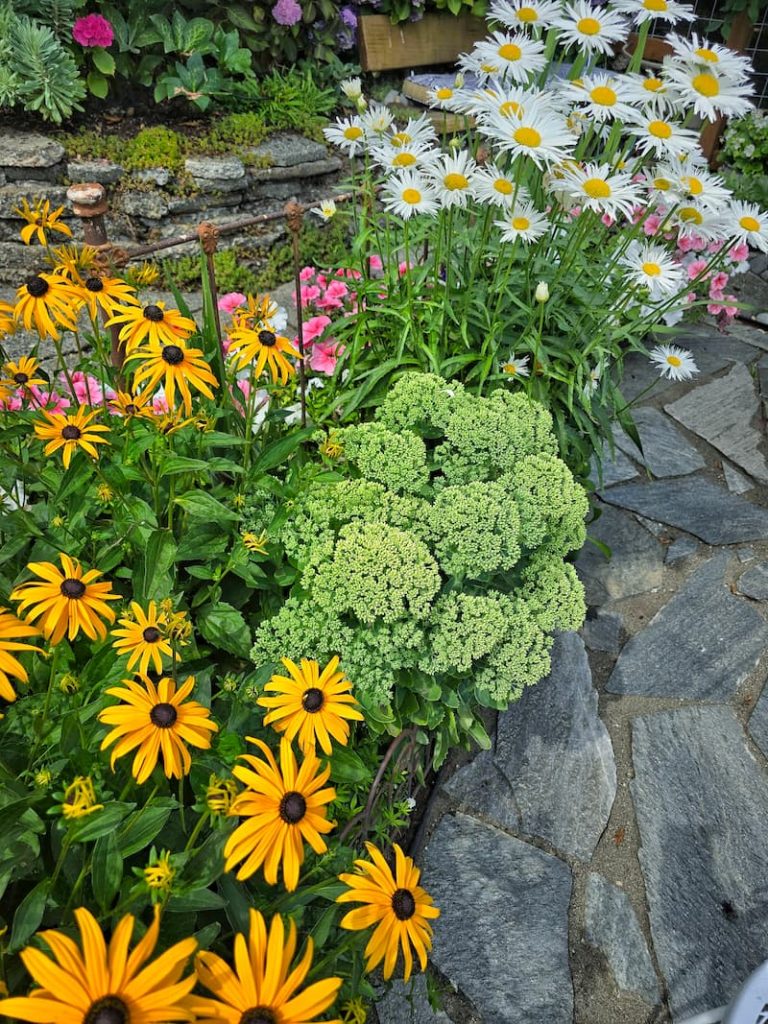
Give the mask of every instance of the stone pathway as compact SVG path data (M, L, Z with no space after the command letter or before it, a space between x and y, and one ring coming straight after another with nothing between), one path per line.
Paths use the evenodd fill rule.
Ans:
M493 749L442 775L415 845L426 886L441 906L428 982L397 986L376 1006L380 1024L667 1024L726 1003L751 970L768 956L768 686L768 480L764 403L768 400L768 332L737 322L726 336L705 325L679 342L692 350L702 373L688 385L663 381L642 400L635 416L644 451L620 433L599 494L600 517L589 531L614 551L611 561L589 544L576 562L588 595L589 616L581 633L556 638L551 675L498 718ZM656 375L646 360L630 357L627 367L627 392L639 396ZM426 990L436 991L443 1008L433 1013Z

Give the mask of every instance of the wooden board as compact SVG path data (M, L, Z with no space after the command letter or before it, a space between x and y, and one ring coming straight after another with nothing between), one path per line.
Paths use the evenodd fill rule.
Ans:
M454 16L442 13L430 13L419 21L393 25L385 14L360 16L358 25L361 67L365 71L379 71L453 63L459 54L471 50L476 42L487 35L487 26L483 19L467 15Z

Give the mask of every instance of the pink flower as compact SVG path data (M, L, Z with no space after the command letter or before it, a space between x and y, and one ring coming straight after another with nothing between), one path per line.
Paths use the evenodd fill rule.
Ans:
M303 336L305 344L311 343L322 334L331 322L330 317L323 315L319 315L311 318L306 321L303 326ZM295 343L297 346L298 342L296 339Z
M381 256L374 254L369 259L369 266L371 271L383 271L383 262Z
M152 403L153 410L156 415L163 415L170 412L170 408L167 399L162 391L156 394L153 398Z
M691 304L696 301L697 296L695 291L692 291L687 294L686 299L687 304Z
M327 289L325 293L316 303L317 309L339 309L343 307L343 301L333 293L332 286Z
M321 288L325 288L328 284L326 275L322 274L316 274L316 282Z
M244 294L236 292L232 292L224 294L220 297L217 304L220 311L230 314L239 307L247 305L247 298Z
M688 235L683 235L678 240L677 244L678 250L682 253L687 253L694 249L693 237Z
M749 252L749 248L747 244L742 242L732 248L727 256L733 263L740 263L748 259Z
M55 392L44 391L33 385L29 390L34 400L29 404L38 407L43 407L53 413L62 413L72 405L69 399Z
M606 228L610 228L614 225L615 221L614 217L608 213L602 214L601 220Z
M690 281L694 280L701 272L705 270L708 264L707 260L699 258L700 259L695 259L687 266L687 274Z
M22 409L23 403L22 398L18 391L12 394L5 402L0 401L0 407L10 411L18 411Z
M321 296L321 289L316 285L303 285L301 288L301 301L302 307L305 307L316 301ZM295 302L295 292L294 294L294 304Z
M401 277L407 273L409 269L409 264L405 261L401 261L398 266L398 273Z
M272 8L272 15L275 22L284 26L292 26L302 19L302 7L294 0L277 0L277 2Z
M111 23L102 15L93 13L75 20L72 30L72 35L75 41L84 47L108 47L113 43L114 35Z
M309 266L305 266L300 272L300 281L306 281L310 280L316 275L316 268Z
M329 376L334 372L338 358L344 352L344 347L331 340L323 342L318 342L313 345L312 352L309 361L310 368L316 372L322 373Z
M711 290L717 290L722 292L726 286L729 280L729 275L722 271L720 271L712 276L710 284Z
M349 290L347 285L343 281L338 280L331 282L326 291L326 297L337 298L342 298L347 295ZM359 272L353 271L352 273L360 276Z
M662 218L657 214L650 214L643 223L643 230L645 235L649 237L653 236L657 233L662 222Z
M712 241L707 247L707 251L713 254L718 253L725 243L722 241Z
M569 212L569 215L574 219L581 215L581 206L573 206Z
M718 304L714 303L707 304L707 311L710 315L717 316L724 310L724 307Z

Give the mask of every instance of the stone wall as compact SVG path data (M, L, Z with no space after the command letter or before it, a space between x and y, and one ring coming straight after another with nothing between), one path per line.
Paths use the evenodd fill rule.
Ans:
M108 232L111 241L130 246L155 241L190 232L201 220L212 220L220 226L251 216L280 210L290 198L307 203L330 197L342 170L342 160L328 152L324 145L295 134L279 133L241 156L193 157L187 158L181 182L166 168L158 167L129 174L120 165L103 160L68 160L62 144L41 134L5 130L0 133L0 283L16 285L40 264L40 247L21 244L18 231L23 223L13 212L23 198L48 197L54 207L65 205L65 218L79 237L79 227L69 208L66 196L67 184L96 181L106 186L109 198ZM266 248L280 239L286 231L279 220L251 230L247 234L227 236L221 244ZM195 243L162 253L169 258L198 251ZM53 243L67 239L52 234Z

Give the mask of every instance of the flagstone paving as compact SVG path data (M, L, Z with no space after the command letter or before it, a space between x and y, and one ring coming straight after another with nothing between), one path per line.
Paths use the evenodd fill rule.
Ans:
M552 673L498 719L492 750L443 770L413 851L424 868L424 882L440 905L429 984L397 985L377 1007L379 1024L671 1024L724 1003L768 953L768 475L764 416L768 393L768 332L741 321L725 336L708 324L679 341L692 350L702 373L689 383L667 382L646 392L656 375L645 360L628 359L628 393L639 398L636 420L643 450L619 432L614 455L608 455L597 502L603 513L589 531L614 551L610 562L598 547L587 546L576 562L588 593L589 614L581 635L565 634L555 640ZM427 990L436 991L441 1010L431 1010Z

